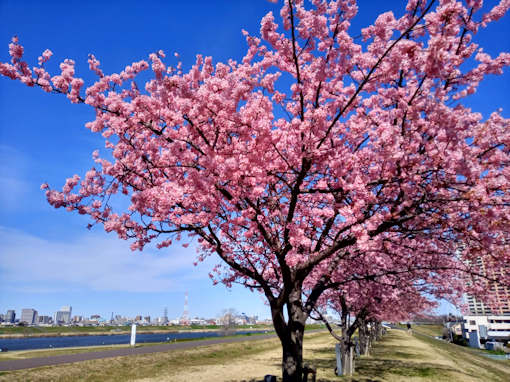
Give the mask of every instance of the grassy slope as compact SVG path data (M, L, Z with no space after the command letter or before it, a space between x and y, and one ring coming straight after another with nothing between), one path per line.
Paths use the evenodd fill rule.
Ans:
M306 362L314 364L318 371L318 381L323 382L343 381L372 382L456 382L503 382L510 381L510 361L495 361L478 355L471 349L461 347L436 340L416 332L413 336L399 330L391 330L382 341L377 343L370 356L356 360L357 372L352 378L335 376L333 371L335 366L334 348L335 342L327 333L311 334L306 336L304 357ZM53 380L64 381L84 380L89 381L120 381L146 378L161 381L173 381L184 380L179 376L189 375L190 370L198 370L204 378L194 376L195 380L207 380L208 372L219 365L224 365L226 370L234 375L224 375L210 381L240 381L245 379L246 372L243 367L257 360L264 359L265 355L271 353L273 358L268 358L261 365L276 364L274 353L279 354L279 343L277 339L209 346L182 351L175 351L146 355L113 358L72 364L12 372L0 373L0 381L22 380L27 381ZM262 378L265 373L263 367L258 374Z
M111 350L120 348L129 347L129 345L106 345L104 346L78 347L61 348L53 349L43 349L33 350L23 351L25 350L17 351L12 351L4 353L0 353L0 362L5 361L23 359L55 356L100 351Z
M415 331L413 336L409 336L406 332L393 330L382 342L378 344L370 357L363 357L358 361L357 380L366 381L373 379L380 381L417 381L444 382L459 381L464 382L487 381L501 382L510 381L510 361L496 361L483 357L468 349L423 335Z
M122 344L116 345L106 345L82 347L55 348L51 349L24 350L4 352L6 353L0 353L0 362L4 361L20 359L44 357L81 353L109 350L125 347L130 347L130 345ZM263 335L270 333L274 333L273 330L261 333L253 333L221 336L225 338L245 337ZM212 339L209 337L200 337L198 338L192 338L178 339L171 342L185 342L198 341L206 339ZM147 343L140 343L136 344L136 347L145 346L150 346L164 344L170 342L151 342Z
M510 381L510 361L502 361L490 359L481 355L481 351L479 350L461 346L442 341L435 340L428 337L417 334L418 338L422 341L431 345L447 357L466 372L475 375L482 375L487 374L490 378L484 380L505 381Z
M202 367L223 363L227 364L233 359L251 356L278 348L280 342L276 339L251 342L205 346L188 350L172 351L145 355L111 358L100 360L87 361L79 363L10 372L0 372L0 381L22 380L27 381L48 381L52 380L65 381L74 381L78 380L89 381L123 381L151 377L163 374L168 375L174 375L180 371L197 366Z
M431 336L435 337L436 336L442 336L443 334L443 325L427 324L429 325L414 325L412 329L417 332L425 334Z
M465 348L434 339L416 332L412 336L401 330L391 330L373 349L370 356L363 356L356 360L356 372L352 378L334 376L332 371L335 367L334 350L334 340L321 349L317 349L311 354L307 354L307 359L318 367L318 381L323 382L343 381L362 382L494 382L505 382L510 381L510 361L497 361L480 356L475 349Z

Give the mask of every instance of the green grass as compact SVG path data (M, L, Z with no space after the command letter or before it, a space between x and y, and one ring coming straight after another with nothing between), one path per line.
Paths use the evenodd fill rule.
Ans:
M415 330L412 336L401 330L390 330L383 340L376 342L370 356L362 356L356 360L356 372L353 377L338 377L334 375L335 362L335 340L326 332L305 335L317 342L313 349L305 350L304 361L317 366L319 382L372 382L376 381L394 382L467 382L505 382L510 381L510 361L500 361L482 357L479 350L462 347L432 338ZM196 347L192 349L98 360L12 372L0 373L0 381L21 380L25 381L44 380L72 381L76 380L93 381L121 381L164 376L166 380L182 380L179 375L188 375L189 370L198 369L207 370L208 365L222 365L228 370L233 364L238 365L236 377L227 379L239 382L246 379L241 365L248 364L253 357L260 358L267 352L279 349L280 345L277 339L246 342ZM278 364L275 359L263 365Z
M436 336L442 336L443 332L444 326L439 324L424 324L420 325L413 325L412 330L421 333L435 337Z
M417 332L434 337L443 335L443 332L444 326L440 324L418 324L412 325L412 328L413 332ZM407 330L407 326L402 324L398 324L397 326L405 330Z
M325 328L327 327L323 324L309 324L305 326L305 331L310 330L326 329Z
M480 357L482 353L491 353L490 351L468 347L458 345L450 343L446 341L436 340L425 336L420 333L415 333L418 338L422 341L428 343L437 348L443 350L448 351L448 352L457 356L470 355L480 355ZM496 362L501 362L496 360L490 360ZM510 362L510 361L502 361L505 362ZM487 358L483 358L484 361Z
M416 382L476 382L480 381L489 382L505 382L510 381L510 361L491 360L482 356L474 349L465 348L434 339L415 330L411 336L406 331L396 330L390 330L381 341L376 342L369 356L362 356L355 361L356 373L351 377L337 377L330 373L320 379L321 382L345 381L358 382L369 382L380 381L391 382L395 381ZM329 346L314 351L317 359L313 361L324 376L325 371L333 370L336 364L334 357L334 340Z
M317 344L313 349L305 350L304 361L317 366L319 382L355 382L381 381L390 382L447 382L466 381L503 382L510 381L510 362L493 360L480 356L475 349L461 347L437 340L415 331L412 336L401 330L390 330L383 340L376 342L370 356L363 356L356 360L356 373L352 378L335 376L333 371L335 366L335 340L326 332L307 334L304 338L309 338ZM281 347L277 339L196 347L191 349L125 357L120 357L4 373L0 373L0 381L22 380L27 381L73 381L77 380L90 381L114 381L135 380L141 378L156 378L164 376L165 380L181 380L180 375L188 375L189 370L206 369L210 365L221 365L228 370L235 364L239 374L227 380L241 381L246 379L241 366L250 363L251 359L263 357L269 351L273 352ZM273 359L263 365L278 364L277 360Z
M417 333L418 338L422 341L431 345L431 346L448 354L448 356L458 364L463 365L470 371L475 371L479 369L489 369L495 376L495 380L510 381L510 360L496 360L485 357L481 354L485 351L477 349L452 344L445 341L436 340ZM506 369L506 372L501 370Z
M179 372L185 372L196 367L205 368L209 365L228 365L234 360L244 358L248 363L251 357L269 351L273 351L280 347L279 339L275 339L205 346L185 350L169 351L150 354L121 357L87 361L77 363L0 373L0 381L10 381L15 380L26 381L119 381L134 380L140 378L152 378L163 375L170 380L179 380ZM325 333L308 334L305 338L322 338L330 336Z
M111 350L121 348L129 347L129 345L121 345L111 346L105 345L107 346L101 346L73 348L65 348L34 350L29 350L13 351L5 353L0 353L0 362L5 361L23 359L30 358L47 357L61 355L65 355L91 352L100 351Z
M0 353L0 362L4 361L29 358L43 357L47 357L59 355L64 355L100 351L111 350L124 347L129 347L129 345L120 344L118 345L107 345L84 347L57 348L51 349L42 349L30 350L12 351L4 353ZM179 342L191 342L217 338L215 337L199 337L197 338L190 338L176 339L171 341L144 343L138 343L136 347L161 345L164 344ZM267 331L269 332L259 333L236 334L224 336L220 338L232 338L253 336L269 334L274 334L274 331Z
M56 327L33 327L14 326L10 327L0 327L0 335L22 335L29 336L52 335L81 334L110 334L129 333L132 327L128 326L89 326L85 327L73 326L68 327L64 326ZM190 326L137 326L137 332L176 332L181 331L222 330L223 326L211 325L200 326L196 325ZM273 326L263 325L242 325L231 328L233 330L241 330L245 329L262 330L272 330Z

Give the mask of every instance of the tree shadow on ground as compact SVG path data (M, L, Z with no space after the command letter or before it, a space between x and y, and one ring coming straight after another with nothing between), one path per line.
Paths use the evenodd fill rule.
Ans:
M307 351L305 362L314 365L323 376L317 378L317 382L381 382L385 380L392 380L391 375L401 377L398 379L413 378L428 380L448 380L454 375L459 376L459 374L476 379L477 376L465 371L450 366L420 361L424 357L414 347L391 344L391 337L389 336L375 344L371 351L370 356L357 357L355 361L356 373L351 377L337 377L334 372L336 365L335 346L326 346ZM263 382L263 377L255 379L241 379L228 382ZM281 382L281 376L276 379ZM275 363L274 366L281 366Z
M417 361L423 356L416 352L415 348L408 346L398 346L398 349L393 345L385 344L384 340L377 343L373 348L370 356L363 356L355 358L355 363L356 373L351 377L338 377L334 375L334 370L336 366L335 351L334 346L327 346L309 351L311 354L311 363L319 370L325 371L331 370L332 377L318 378L316 382L330 382L339 381L362 382L380 382L382 378L391 380L391 375L410 378L415 377L419 378L447 380L453 373L462 374L472 377L476 377L475 376L450 366L433 363L421 362ZM401 358L399 359L389 359L391 358Z

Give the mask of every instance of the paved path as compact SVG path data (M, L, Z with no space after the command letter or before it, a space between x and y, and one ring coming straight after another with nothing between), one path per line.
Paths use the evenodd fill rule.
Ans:
M137 347L133 348L123 348L110 350L55 356L22 359L16 360L0 361L0 371L9 371L47 366L105 358L162 352L166 351L186 349L195 347L202 346L226 343L234 343L238 342L276 338L276 334L266 334L268 335L244 336L229 338L221 338L183 342L179 342L167 344Z

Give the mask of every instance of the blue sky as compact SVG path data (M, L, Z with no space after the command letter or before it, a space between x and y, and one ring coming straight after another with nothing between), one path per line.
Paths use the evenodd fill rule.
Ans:
M96 313L108 318L112 312L125 315L146 314L161 316L165 306L172 318L182 314L185 291L189 291L190 315L212 317L229 307L251 315L270 316L262 297L240 288L226 289L223 285L212 286L207 274L217 260L213 258L194 268L195 251L192 246L186 249L178 245L162 251L149 249L141 253L131 253L127 244L97 227L91 231L86 230L87 218L50 207L39 187L44 181L57 188L71 175L85 173L93 164L90 153L104 146L102 137L85 129L84 124L94 118L94 112L86 106L70 104L65 97L47 94L1 77L0 91L0 311L33 307L43 314L51 314L64 305L72 305L74 314L90 315ZM8 44L12 36L18 35L29 63L36 63L38 57L47 47L55 53L48 66L51 74L65 57L76 60L78 77L91 78L87 65L87 54L92 53L100 60L105 73L118 72L131 62L147 58L148 54L163 49L172 63L172 52L178 52L185 68L189 67L198 53L212 56L216 62L242 58L246 48L241 28L257 35L260 20L270 9L277 15L280 7L265 0L215 1L61 1L1 0L0 5L0 61L8 60ZM476 95L469 100L469 105L487 115L495 108L504 107L504 116L509 117L509 71L502 77L489 78ZM478 39L488 53L510 50L506 36L510 35L509 16L480 34ZM363 1L353 27L354 32L369 24L379 13L391 9L400 14L401 1Z

